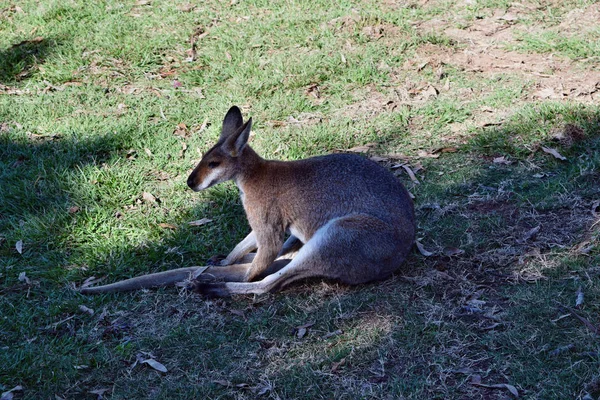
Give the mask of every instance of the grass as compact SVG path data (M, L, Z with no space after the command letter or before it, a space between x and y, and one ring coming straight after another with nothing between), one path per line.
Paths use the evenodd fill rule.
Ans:
M576 315L597 326L598 309L600 120L595 92L549 100L534 97L542 78L515 67L499 71L473 70L452 56L472 49L473 43L457 40L445 28L464 29L480 19L492 18L498 7L514 13L512 3L482 2L460 9L447 2L401 5L383 2L343 2L334 7L324 2L151 2L0 1L0 364L0 393L21 385L16 398L98 398L94 391L106 389L103 398L507 398L508 390L474 385L512 384L523 398L581 398L600 395L597 336ZM248 231L237 190L230 182L196 195L184 185L189 171L218 137L222 117L231 104L239 104L254 121L253 147L268 158L297 159L376 142L374 151L415 196L420 241L435 255L426 258L415 251L399 275L378 284L350 287L318 281L297 285L277 295L211 300L172 289L84 298L72 289L91 275L113 281L154 271L204 264L211 255L227 253ZM563 35L555 28L574 11L588 9L593 1L563 2L545 14L532 5L506 25L516 39L493 48L534 56L551 52L565 62L561 74L594 74L595 30ZM414 184L395 164L403 155L421 183ZM152 357L169 369L163 374L140 362ZM193 228L186 223L203 217L214 220L208 225ZM554 148L568 160L558 161L541 148ZM578 292L584 292L584 304L571 311ZM521 36L534 22L542 30ZM442 19L432 30L419 23ZM296 328L311 323L304 336Z

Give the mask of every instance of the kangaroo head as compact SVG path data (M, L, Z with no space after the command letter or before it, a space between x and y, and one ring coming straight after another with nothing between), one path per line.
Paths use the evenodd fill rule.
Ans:
M244 124L239 107L234 106L229 109L224 119L220 137L216 145L206 152L203 157L188 178L187 185L195 191L204 190L216 184L233 179L240 172L241 166L241 158L242 152L246 145L248 140L252 122L251 118Z

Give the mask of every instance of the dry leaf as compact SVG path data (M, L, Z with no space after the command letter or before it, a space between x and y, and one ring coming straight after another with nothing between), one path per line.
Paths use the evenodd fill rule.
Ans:
M182 149L181 149L179 154L179 158L183 158L185 153L187 149L187 144L184 142L182 142Z
M167 368L164 365L157 361L153 359L146 359L141 361L142 364L146 364L158 371L164 373L168 372Z
M493 161L493 162L499 164L510 165L512 162L508 160L503 156L492 159L494 160Z
M499 20L503 20L509 22L513 22L518 20L519 18L515 15L509 12L497 18Z
M331 372L334 373L342 366L345 364L346 360L346 358L342 358L339 362L336 362L332 363L332 365Z
M184 4L182 4L177 6L177 9L180 11L185 12L189 12L193 10L196 6L192 4L188 3Z
M78 307L80 311L87 313L93 316L95 312L94 310L89 308L84 305L79 305L79 307Z
M417 65L416 70L420 72L422 70L429 64L429 61L424 61Z
M208 125L208 118L205 118L205 119L198 130L197 133L203 132L207 127Z
M189 135L189 131L187 125L183 122L178 124L173 132L174 135L182 137L186 137Z
M16 242L15 247L18 253L21 254L22 254L23 248L23 242L24 241L20 240Z
M318 84L315 83L310 85L305 89L305 94L307 95L311 95L317 99L321 98L320 93L320 89Z
M333 332L329 332L323 336L323 339L329 339L329 338L343 334L343 331L340 329L337 330Z
M146 148L145 147L145 152L148 156L152 158L153 156L153 154L150 149Z
M188 222L188 225L193 226L201 226L209 223L213 221L212 220L207 218L202 218L202 219L194 221Z
M73 214L78 212L80 211L80 207L76 206L73 206L68 209L69 214Z
M168 229L176 230L178 227L176 225L168 223L159 223L159 225L161 228Z
M584 301L584 294L582 290L582 287L580 286L577 291L576 296L576 302L575 307L578 307L582 305Z
M110 391L110 388L101 388L103 389L98 389L90 391L89 392L89 393L94 394L98 396L97 399L99 400L103 399L103 396L105 392Z
M235 387L243 389L247 389L250 388L250 385L246 383L239 383L241 384L236 384Z
M550 154L556 158L562 161L566 161L568 159L559 153L555 149L542 146L541 149L546 153Z
M458 152L458 148L454 147L444 147L442 148L434 149L432 153L436 154L441 153L453 153Z
M419 241L415 241L417 248L422 255L426 257L430 257L430 256L434 255L434 253L427 250L424 247Z
M137 156L137 151L134 149L129 149L126 154L126 158L130 160L135 160Z
M230 312L235 315L241 317L245 320L246 318L245 314L242 310L232 309L231 308Z
M410 157L404 154L398 153L393 153L389 154L385 154L384 157L395 160L403 160L407 161L410 160ZM398 168L402 165L401 164L397 164L393 166L391 167L393 168Z
M534 96L542 99L555 98L559 97L556 93L553 88L545 88L538 91L533 94Z
M466 367L462 367L464 368L455 369L457 370L452 370L453 373L457 373L469 375L473 373L474 372L472 368Z
M507 384L492 384L490 385L472 382L471 383L475 386L477 386L492 389L505 389L509 390L512 395L516 398L518 398L519 394L517 390L513 385Z
M540 231L541 225L539 225L531 229L526 233L522 239L516 241L521 244L526 242L531 239L535 239L536 236L539 231Z
M0 400L12 400L14 395L13 396L13 392L19 391L23 391L23 387L20 385L14 387L13 388L6 392L3 392L0 396Z
M406 171L410 178L412 182L413 182L416 184L420 184L411 168L407 165L406 164L402 164L401 167Z
M307 329L305 328L299 328L297 331L297 337L300 339L302 339L305 335L307 333Z
M464 250L454 247L445 247L443 250L444 255L451 257L454 256L464 253Z
M295 327L294 330L296 332L296 336L300 339L304 337L308 331L308 329L314 325L315 323L316 322L313 321L309 322L300 326Z
M253 393L258 397L260 397L272 390L272 387L268 385L263 385L265 386L256 386L253 388L252 389Z
M151 204L155 204L157 203L157 199L151 193L147 192L143 192L143 193L142 197L144 201Z
M30 279L26 276L26 272L21 272L18 277L18 281L26 283L27 285L31 285L31 283Z
M356 146L352 148L346 150L347 152L360 153L366 153L376 146L378 144L374 143L367 143L367 144L359 146Z
M374 155L374 156L369 157L369 159L375 162L380 162L389 161L389 159L384 157Z
M428 88L422 92L423 97L426 99L432 98L433 97L437 97L437 96L439 93L439 91L434 87L430 85L430 86L426 87Z
M431 153L424 150L420 150L417 152L417 156L420 158L439 158L441 154L437 153Z

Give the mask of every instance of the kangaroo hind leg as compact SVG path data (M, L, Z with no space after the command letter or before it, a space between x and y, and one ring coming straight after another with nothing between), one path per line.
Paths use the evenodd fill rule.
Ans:
M337 280L347 284L358 284L386 278L400 265L404 257L398 231L380 219L365 214L357 214L334 219L319 229L307 243L303 245L291 262L279 270L256 282L226 282L204 285L198 288L201 293L217 296L228 296L234 294L260 294L279 290L293 282L308 278L321 278Z
M278 271L266 276L262 280L253 282L226 282L204 285L198 288L201 293L222 297L234 294L259 294L277 291L295 281L315 277L339 279L340 275L338 268L339 260L333 260L329 255L330 248L342 245L339 241L340 235L344 236L343 228L339 227L339 218L330 221L318 230L299 250L295 257L284 267Z

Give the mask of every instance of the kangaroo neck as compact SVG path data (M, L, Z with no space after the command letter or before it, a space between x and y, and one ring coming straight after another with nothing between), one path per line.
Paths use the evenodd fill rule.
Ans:
M240 163L238 172L234 178L234 182L241 192L245 193L245 187L251 179L253 177L257 176L260 171L264 169L268 161L259 156L249 145L246 145L240 155Z

